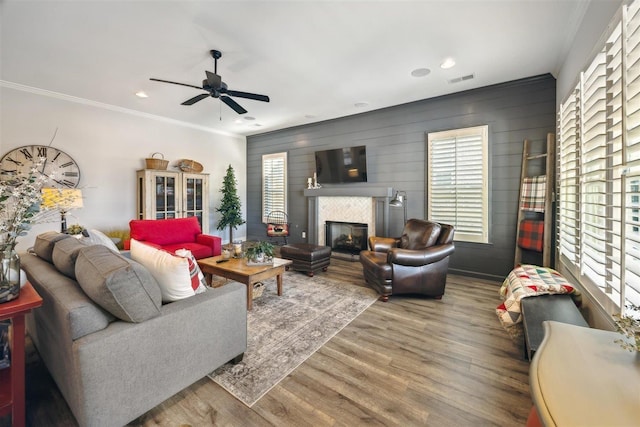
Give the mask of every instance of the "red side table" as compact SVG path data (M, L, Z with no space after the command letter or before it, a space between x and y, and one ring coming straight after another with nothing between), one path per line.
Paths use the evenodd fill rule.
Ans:
M0 416L11 414L13 427L25 427L25 315L33 309L42 305L42 299L33 288L30 283L26 283L21 289L18 298L9 302L0 304L0 320L11 319L12 324L10 340L12 344L11 351L11 366L0 371Z

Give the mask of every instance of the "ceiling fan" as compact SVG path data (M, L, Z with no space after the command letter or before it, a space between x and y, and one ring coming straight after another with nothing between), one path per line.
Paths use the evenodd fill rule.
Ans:
M228 89L227 84L223 82L217 72L217 61L223 54L217 50L211 50L210 53L214 60L214 73L205 70L207 78L202 83L202 87L199 86L176 82L154 78L149 79L155 81L179 85L190 87L206 91L207 93L201 94L182 102L181 105L192 105L210 96L219 99L239 114L243 114L247 112L244 108L231 98L230 96L243 98L266 102L269 102L269 96L232 90Z

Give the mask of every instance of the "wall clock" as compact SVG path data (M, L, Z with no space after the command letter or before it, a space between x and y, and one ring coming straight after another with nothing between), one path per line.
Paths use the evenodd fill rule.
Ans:
M42 145L29 145L16 148L6 153L0 160L0 180L5 181L17 176L27 176L34 164L38 162L39 158L45 158L44 162L39 168L41 173L53 179L53 187L74 188L78 186L80 179L80 171L79 167L73 158L64 152L54 147Z

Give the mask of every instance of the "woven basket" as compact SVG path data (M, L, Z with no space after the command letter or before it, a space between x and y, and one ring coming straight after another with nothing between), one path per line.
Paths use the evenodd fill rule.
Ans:
M263 294L265 286L262 282L258 282L253 285L252 298L253 299L259 298Z
M166 160L164 160L164 157L162 153L156 152L151 155L151 158L147 158L145 159L146 167L147 169L166 170L169 162ZM156 154L161 156L161 158L155 158Z

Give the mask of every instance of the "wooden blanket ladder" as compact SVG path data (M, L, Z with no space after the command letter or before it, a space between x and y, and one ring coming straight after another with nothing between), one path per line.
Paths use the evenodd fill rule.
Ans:
M555 176L555 134L547 133L545 151L541 152L533 151L531 140L525 139L523 148L521 176L519 189L517 223L515 254L514 265L517 266L523 262L523 251L541 252L543 266L551 267L553 216L553 211ZM528 242L528 233L532 224L542 225L542 241L541 250L533 249L523 242Z

